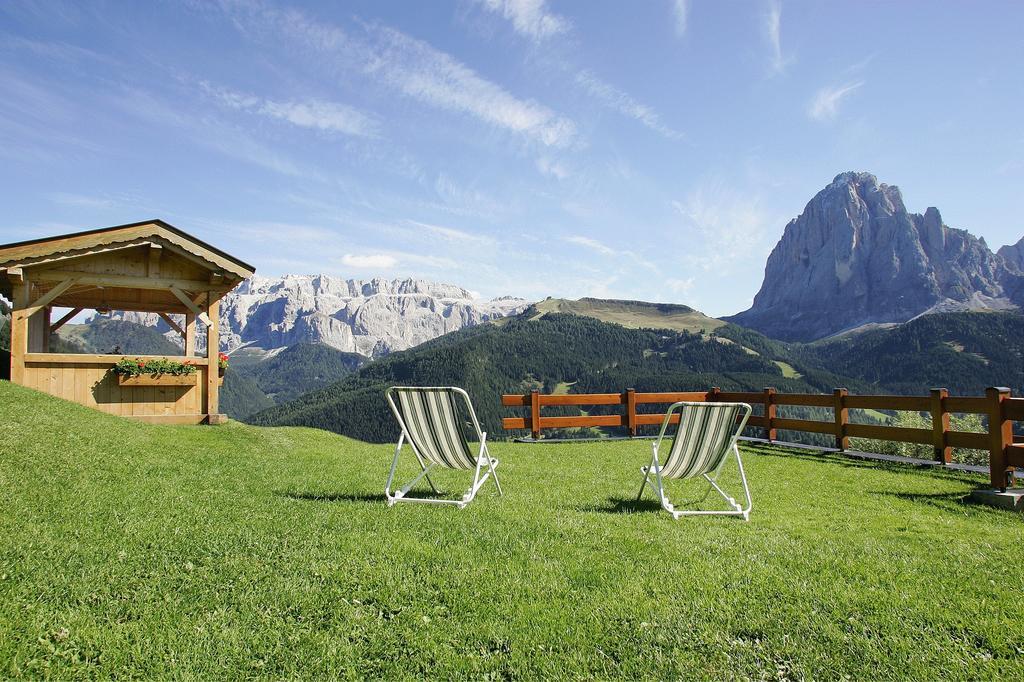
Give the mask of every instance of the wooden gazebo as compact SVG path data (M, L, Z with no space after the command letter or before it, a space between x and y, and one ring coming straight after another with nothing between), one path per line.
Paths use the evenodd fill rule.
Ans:
M156 423L218 423L224 420L218 409L219 301L224 295L255 272L253 267L162 221L155 220L4 245L0 245L0 293L13 302L11 321L11 381L110 413ZM49 338L53 332L84 309L155 312L183 337L185 358L147 357L188 361L199 368L192 378L176 385L127 386L110 370L123 356L49 353ZM206 357L195 357L197 323L206 327ZM51 321L51 310L56 307L72 309L58 320Z

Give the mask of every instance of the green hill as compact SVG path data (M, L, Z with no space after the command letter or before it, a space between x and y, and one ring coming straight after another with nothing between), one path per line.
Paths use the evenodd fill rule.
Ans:
M945 313L925 316L892 328L868 331L852 336L801 347L798 354L805 363L828 365L836 372L884 387L888 391L900 394L922 394L932 387L946 387L956 394L979 395L989 386L1008 386L1017 394L1024 394L1024 315L1012 313Z
M731 519L672 520L649 499L633 502L648 442L535 445L493 444L505 496L488 487L462 512L425 505L387 508L381 495L393 447L369 445L312 429L257 429L233 422L221 427L151 426L114 417L0 381L0 676L4 679L479 679L762 679L769 670L771 679L1021 679L1024 675L1015 572L1024 533L1019 515L966 505L962 500L984 478L756 448L742 448L756 506L748 524ZM441 472L438 484L460 493L467 478ZM678 501L699 497L700 488L673 486ZM416 466L407 459L398 474L409 477ZM736 485L730 469L721 482Z
M618 324L628 328L665 329L691 332L712 331L724 325L723 321L713 318L685 305L622 300L613 300L590 298L582 298L578 300L548 298L531 306L524 314L533 320L552 313L563 313L593 318L605 322Z
M254 413L280 403L292 400L304 393L316 390L340 380L366 362L366 358L358 354L348 353L321 344L297 344L278 353L261 358L251 355L245 355L236 362L233 354L230 368L226 375L221 396L221 410L235 419L243 419Z
M329 387L251 416L250 421L259 424L316 426L371 442L385 442L398 434L383 396L388 385L459 385L468 391L485 428L494 439L509 435L501 429L500 395L538 388L548 393L571 386L573 393L618 392L630 387L643 391L706 389L716 384L729 391L772 385L786 391L815 392L833 389L835 382L833 374L810 367L800 367L801 378L786 378L775 360L801 364L786 354L785 346L740 328L722 327L712 335L664 330L630 329L583 316L552 312L539 317L528 313L499 325L483 325L449 334L407 351L396 353L374 362Z

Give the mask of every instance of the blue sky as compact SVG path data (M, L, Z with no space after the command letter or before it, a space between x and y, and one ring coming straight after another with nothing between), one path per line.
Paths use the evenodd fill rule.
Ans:
M0 14L0 242L160 217L249 261L264 275L325 272L348 277L419 276L460 284L485 296L600 296L686 303L718 316L746 308L760 285L766 258L788 221L839 172L864 169L901 188L910 211L938 206L947 224L971 230L995 248L1024 236L1019 198L1024 182L1024 2L835 2L674 0L634 2L514 0L294 3L270 1L56 3L6 0Z

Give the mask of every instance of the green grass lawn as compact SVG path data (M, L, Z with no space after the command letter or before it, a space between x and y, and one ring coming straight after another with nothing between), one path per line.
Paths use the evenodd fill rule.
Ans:
M506 497L487 487L466 511L421 505L386 507L381 494L392 448L359 443L309 428L153 427L116 419L0 381L0 677L473 677L567 677L748 678L963 679L1024 677L1024 617L1020 613L1022 516L968 505L960 501L982 478L752 448L745 449L755 505L750 523L728 517L673 520L650 503L632 504L649 446L645 441L550 445L494 444Z

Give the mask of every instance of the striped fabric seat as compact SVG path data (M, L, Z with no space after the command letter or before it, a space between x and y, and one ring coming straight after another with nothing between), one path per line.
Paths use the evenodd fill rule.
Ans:
M686 479L716 471L729 453L734 437L737 433L737 420L743 408L737 404L689 403L683 405L680 414L680 423L667 458L661 470L662 476L675 479Z
M454 390L447 388L430 388L400 387L394 389L402 421L411 444L420 455L429 462L451 469L473 469L477 463L460 425L459 413Z
M719 514L740 516L747 521L753 505L740 453L736 443L751 414L751 407L746 403L702 402L677 402L670 406L664 416L660 432L652 447L651 464L640 468L643 478L636 500L640 500L648 487L658 496L660 505L676 519L686 516L713 515ZM666 494L664 479L690 479L701 477L720 495L730 508L724 510L706 509L676 509ZM730 453L734 455L746 503L740 504L720 486L717 480L720 472ZM673 419L678 412L679 422L665 461L662 465L659 453Z
M499 462L490 456L486 440L487 433L482 431L468 394L459 387L395 387L387 389L386 399L400 426L400 433L390 471L385 486L385 495L389 506L402 502L456 506L461 509L470 503L487 480L493 478L499 496L503 494L496 470ZM442 494L430 476L430 471L436 467L460 470L474 470L472 485L460 499L440 499ZM391 492L403 446L407 440L422 471L398 490ZM413 497L408 494L417 483L424 478L437 497ZM468 419L465 425L474 431L477 441L471 444L467 439L462 420L463 413ZM460 403L466 412L460 412Z

